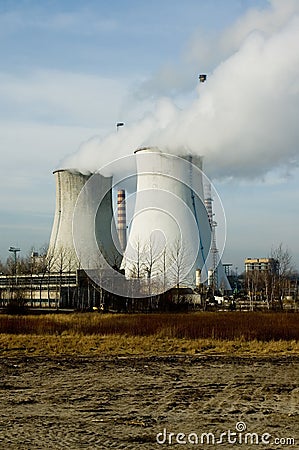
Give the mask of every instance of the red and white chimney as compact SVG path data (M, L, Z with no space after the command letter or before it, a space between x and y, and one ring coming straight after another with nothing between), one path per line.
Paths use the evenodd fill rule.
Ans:
M126 215L126 207L125 190L121 189L119 191L118 189L117 204L117 216L118 214L117 223L117 229L120 245L122 252L125 250L127 242L127 236Z

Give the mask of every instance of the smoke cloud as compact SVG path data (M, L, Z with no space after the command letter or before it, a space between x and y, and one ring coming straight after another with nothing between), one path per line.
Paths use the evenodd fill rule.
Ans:
M200 59L202 68L205 55L212 51L215 59L207 57L207 65L213 65L206 82L198 84L193 100L182 109L176 106L176 100L165 97L158 99L154 109L134 124L127 124L105 138L95 137L82 144L78 152L63 162L64 167L93 172L114 159L131 154L139 147L151 145L157 146L167 152L176 154L191 153L203 156L205 169L209 176L218 178L233 177L237 178L260 177L273 169L298 166L299 158L298 144L299 140L298 118L299 114L299 54L297 46L299 39L299 3L295 0L272 0L268 9L250 11L215 41L207 42L204 49L203 38L192 40L185 56L194 60ZM159 83L158 78L152 85Z

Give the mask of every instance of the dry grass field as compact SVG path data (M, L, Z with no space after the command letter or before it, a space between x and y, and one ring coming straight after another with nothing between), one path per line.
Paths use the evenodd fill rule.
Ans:
M233 448L225 439L222 444L207 442L208 437L218 439L221 434L244 427L254 439L266 435L270 445L261 447L273 449L298 448L299 438L299 332L298 315L281 313L220 313L125 315L103 315L96 313L61 314L13 316L0 315L0 449L13 450L100 449L145 450L183 447L170 441L175 435L198 436L199 445L183 445L184 448ZM245 442L246 432L238 435L238 449L244 450L258 446ZM167 434L166 443L161 445L161 437Z
M197 354L274 355L299 354L299 314L273 313L222 313L164 314L103 315L95 313L74 314L66 315L58 314L30 316L31 315L18 316L0 315L0 355L5 356L12 354L57 356L62 355L94 356L113 355L146 355Z

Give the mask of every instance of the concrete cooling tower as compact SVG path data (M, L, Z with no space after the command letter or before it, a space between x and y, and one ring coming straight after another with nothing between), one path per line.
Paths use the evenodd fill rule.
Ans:
M179 157L163 153L157 148L150 147L136 150L137 178L137 187L135 209L129 229L128 243L125 251L122 265L128 278L147 278L154 284L160 285L164 283L165 290L175 286L195 286L196 269L201 269L202 278L207 279L207 268L205 262L209 254L211 242L211 228L203 197L202 173L193 163L201 168L201 161L199 157L193 162L191 157Z
M110 265L114 265L118 259L120 263L120 256L116 248L117 237L112 208L112 178L103 176L97 173L92 175L85 175L75 171L65 170L58 170L54 172L56 180L56 206L54 219L47 257L52 271L72 272L81 267L80 256L77 248L75 249L73 237L74 213L76 210L76 219L80 229L81 248L88 248L92 241L92 236L95 235L97 244L100 250ZM81 199L79 206L77 203L79 195ZM90 184L91 176L93 182ZM102 202L98 201L103 197Z

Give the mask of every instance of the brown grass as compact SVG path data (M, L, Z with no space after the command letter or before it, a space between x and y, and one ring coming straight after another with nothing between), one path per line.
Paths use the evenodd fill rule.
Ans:
M94 313L63 315L59 314L36 316L18 316L0 315L0 356L26 355L55 356L67 355L80 356L133 355L155 355L186 354L191 355L202 354L263 356L284 355L299 355L299 315L282 313L222 313L168 314L103 315Z
M107 335L150 336L157 335L170 338L203 339L212 339L228 340L241 339L246 341L257 340L263 341L280 340L299 340L299 314L294 313L226 312L207 312L205 313L183 314L111 314L103 315L95 313L75 314L66 315L60 314L33 316L20 316L0 315L0 333L13 334L29 334L42 335L61 334L65 332L70 334L97 335Z
M5 357L10 356L98 356L152 356L157 355L161 356L172 355L219 355L260 357L265 356L269 357L278 356L299 355L299 341L275 341L263 342L255 340L251 341L233 340L198 339L194 340L151 336L135 336L113 335L102 336L94 335L71 335L67 334L57 335L21 335L1 334L0 339L0 356Z

